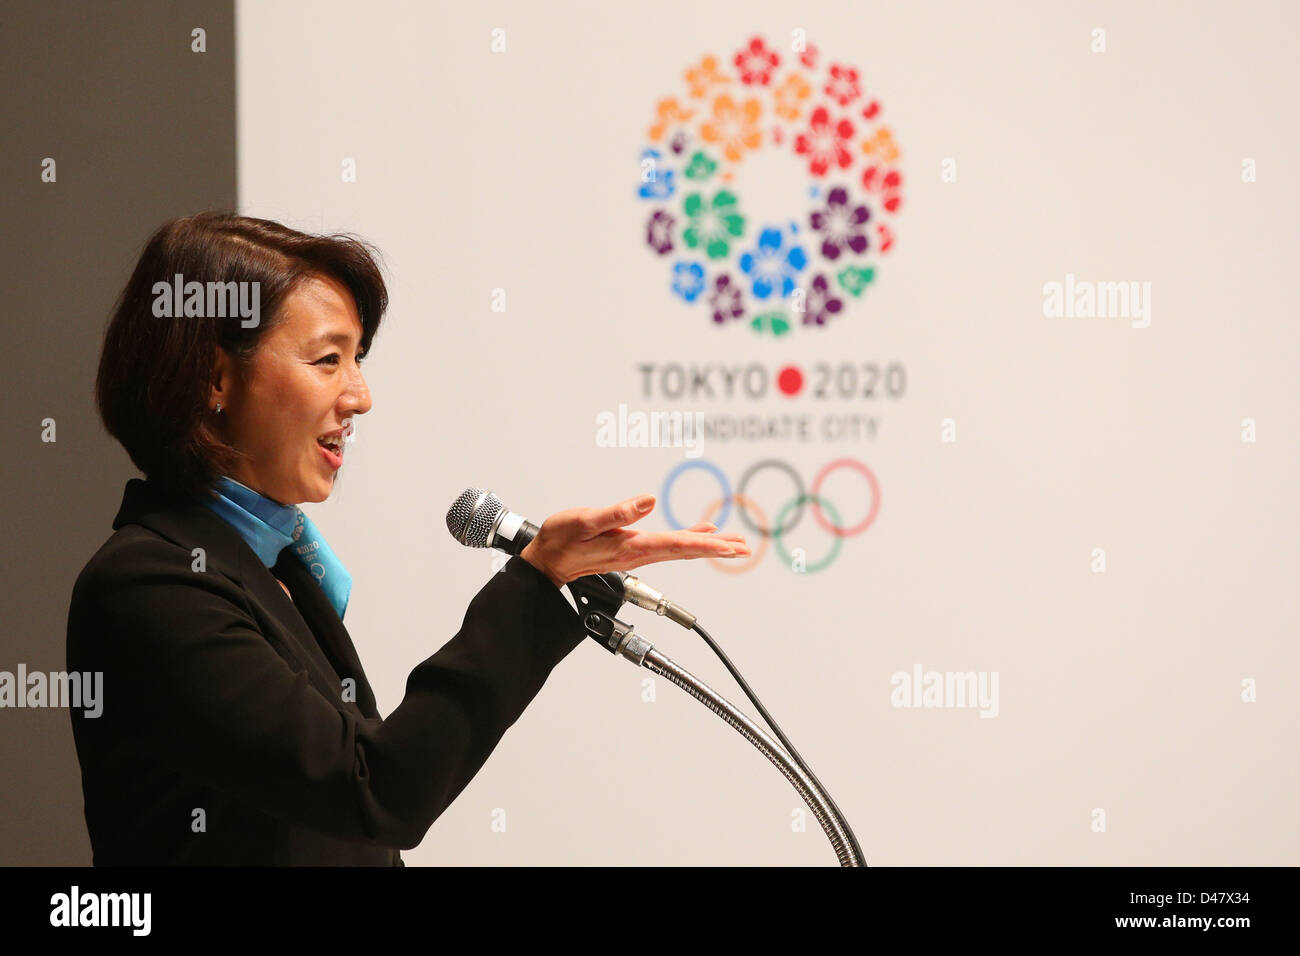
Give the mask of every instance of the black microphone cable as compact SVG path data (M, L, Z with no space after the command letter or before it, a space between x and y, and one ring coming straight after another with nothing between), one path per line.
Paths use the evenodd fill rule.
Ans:
M697 621L690 628L700 635L719 658L751 702L784 746L791 757L809 777L825 797L827 802L843 825L854 852L864 868L868 865L850 825L835 803L829 792L821 783L779 727L721 648Z

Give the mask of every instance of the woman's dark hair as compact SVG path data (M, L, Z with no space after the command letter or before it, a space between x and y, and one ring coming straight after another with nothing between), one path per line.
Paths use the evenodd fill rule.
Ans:
M106 327L95 389L98 408L108 432L124 446L136 466L152 481L192 496L209 496L216 476L230 471L242 455L212 430L208 401L214 370L215 347L219 346L240 363L249 362L263 334L283 320L283 303L301 280L317 274L331 277L349 288L362 323L361 351L368 351L388 303L387 291L374 247L350 235L314 236L271 221L221 212L208 212L174 220L160 227L148 241ZM210 290L208 283L258 283L260 320L250 325L232 310L214 309L227 315L185 316L179 301L168 318L156 315L156 283L173 286L177 274Z

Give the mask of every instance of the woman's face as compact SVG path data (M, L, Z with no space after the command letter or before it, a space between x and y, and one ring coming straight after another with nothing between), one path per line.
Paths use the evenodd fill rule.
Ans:
M222 410L216 421L231 444L250 456L231 477L283 505L323 501L329 496L345 449L344 437L351 418L369 410L372 402L358 363L362 326L352 296L343 284L327 276L305 278L286 300L283 321L263 335L248 365L243 367L218 348L216 378L209 407L221 402ZM337 454L321 445L322 438L333 438Z

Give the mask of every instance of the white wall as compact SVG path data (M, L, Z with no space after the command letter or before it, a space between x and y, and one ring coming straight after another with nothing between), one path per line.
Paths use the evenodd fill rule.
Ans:
M313 513L357 579L347 621L385 713L399 703L408 671L456 632L468 601L492 572L488 554L464 552L444 531L444 510L465 485L486 485L535 521L565 507L608 504L659 487L681 450L596 447L595 414L618 407L719 412L869 412L880 420L874 440L712 443L704 452L736 478L754 460L785 455L809 480L823 462L848 454L868 463L882 484L880 517L823 573L798 575L770 555L749 574L724 576L700 562L659 564L644 574L700 615L846 812L872 864L1294 864L1297 831L1283 822L1296 797L1296 546L1297 333L1289 277L1296 254L1294 7L1286 4L968 4L736 3L317 3L317 12L262 1L238 4L240 210L313 231L355 231L381 247L391 270L393 303L367 367L375 408L362 420L336 495ZM757 33L785 51L797 27L827 56L860 67L900 143L906 187L896 243L868 294L828 327L771 341L743 327L717 328L667 291L664 265L646 249L636 163L657 103L706 52L728 56ZM587 643L570 657L408 862L414 864L834 865L818 825L791 832L797 797L780 775L732 731L665 681L645 704L641 673ZM908 390L900 401L645 401L637 363L901 361ZM891 707L891 675L920 663L925 670L998 672L1000 713ZM1151 322L1044 316L1043 284L1077 280L1150 282ZM753 709L699 639L631 609L624 619L751 714ZM807 175L793 159L762 158L738 170L737 189L764 210L782 209ZM841 474L826 489L847 520L866 513L865 487ZM805 515L799 541L814 561L831 543ZM703 478L672 505L692 516L707 502ZM756 482L771 516L789 486ZM1243 678L1258 681L1258 702L1240 701ZM343 158L357 160L357 182L341 182ZM1242 419L1257 421L1258 441L1242 443ZM1240 180L1245 157L1257 161L1258 182ZM507 311L491 311L492 289L506 289ZM1107 572L1091 571L1093 548L1105 548ZM956 421L957 442L939 440L943 419ZM1107 52L1089 51L1096 27L1106 30ZM1106 811L1106 833L1091 831L1093 808ZM506 52L491 52L493 29L505 29ZM494 809L506 810L507 832L492 831ZM957 182L940 179L946 158L956 160ZM665 531L661 502L644 526Z

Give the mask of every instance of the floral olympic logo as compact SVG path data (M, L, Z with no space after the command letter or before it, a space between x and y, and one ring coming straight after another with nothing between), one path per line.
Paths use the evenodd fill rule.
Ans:
M895 244L894 222L902 202L901 152L888 125L881 123L882 104L864 89L858 68L826 60L795 31L791 54L779 52L757 36L725 62L710 54L684 72L685 92L661 98L642 153L638 197L652 208L644 223L646 245L670 266L671 291L687 304L703 303L718 326L743 321L761 335L784 336L796 326L823 327L874 281L879 261ZM809 178L792 188L792 195L812 202L786 221L754 223L732 183L746 156L765 148L789 151L807 170Z
M742 475L733 492L730 481L719 466L705 459L693 459L679 463L667 474L660 495L664 518L673 530L680 530L695 522L681 522L672 510L672 490L683 472L696 469L706 471L717 480L722 494L704 510L697 521L713 523L722 531L735 506L736 513L749 530L759 535L759 540L748 561L740 562L706 559L715 568L726 573L738 574L752 570L764 557L771 542L787 565L794 571L806 573L824 570L838 557L844 539L862 534L872 525L879 513L881 497L879 481L869 467L857 459L841 458L830 461L817 472L809 490L805 491L803 479L793 465L783 459L769 458L754 463ZM854 470L864 478L871 493L871 503L865 517L851 526L845 526L838 511L820 492L823 484L831 474L840 469ZM769 523L766 513L746 491L751 480L764 469L775 469L787 475L795 485L795 495L777 510L775 519ZM783 540L801 520L806 503L811 503L811 510L818 525L832 537L832 544L826 556L814 563L808 563L802 549L787 551ZM756 522L750 516L751 510L757 518Z

